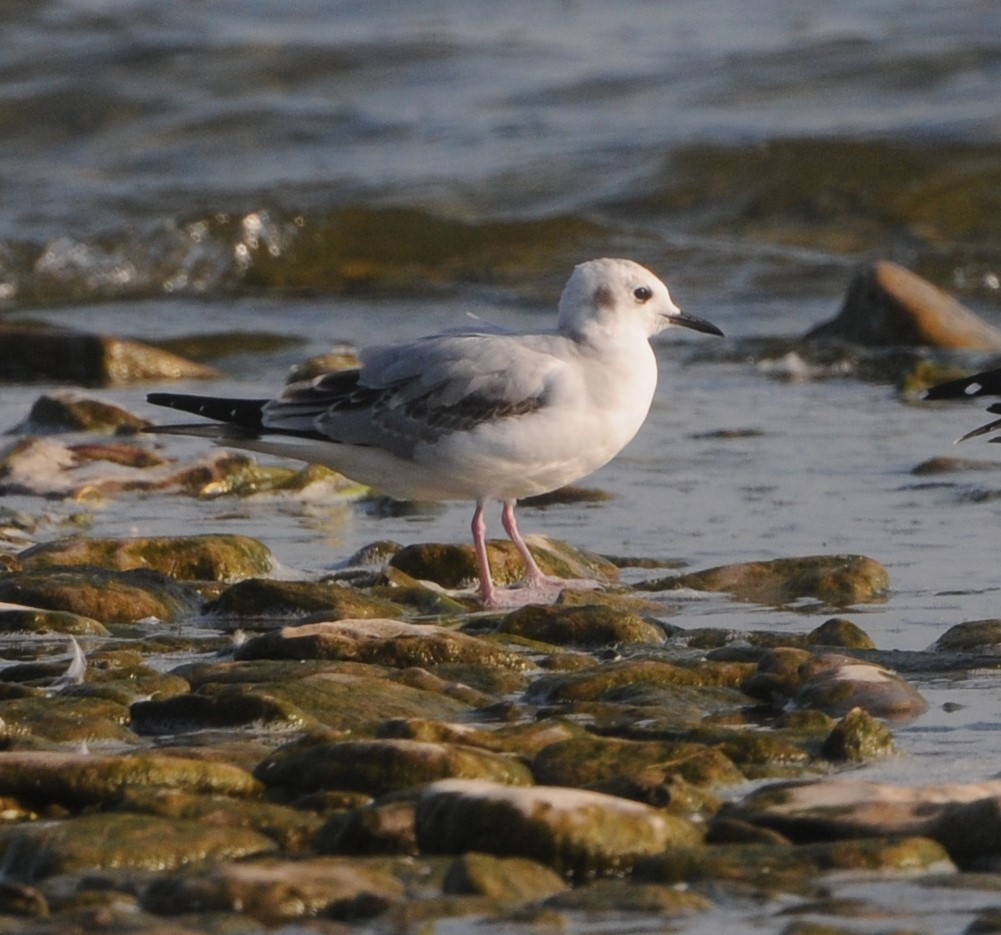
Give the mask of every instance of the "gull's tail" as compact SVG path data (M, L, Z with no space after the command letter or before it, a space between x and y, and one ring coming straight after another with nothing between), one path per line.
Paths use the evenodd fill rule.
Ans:
M267 399L241 399L210 397L191 394L152 393L147 395L147 401L152 404L198 415L214 420L215 424L200 423L154 426L146 430L153 433L195 435L217 439L226 438L245 438L258 436L262 430L262 411Z

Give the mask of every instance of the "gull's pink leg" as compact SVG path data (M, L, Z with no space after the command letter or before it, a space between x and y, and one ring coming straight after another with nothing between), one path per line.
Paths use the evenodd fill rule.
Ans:
M489 606L496 603L496 592L492 580L486 546L486 523L484 517L485 501L479 500L476 504L471 526L476 560L480 579L479 594L484 604Z
M504 500L502 510L502 521L503 527L520 555L526 567L526 579L530 586L537 587L547 584L551 584L554 580L542 573L518 529L515 517L515 510L516 500Z
M515 517L516 500L503 501L502 516L503 527L519 553L526 567L526 591L547 600L555 600L563 589L584 590L593 590L599 586L596 581L584 579L567 579L546 575L541 571L519 531Z

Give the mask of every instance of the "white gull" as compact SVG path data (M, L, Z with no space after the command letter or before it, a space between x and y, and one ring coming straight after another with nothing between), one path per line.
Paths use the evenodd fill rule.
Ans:
M287 386L275 399L233 399L173 393L150 393L148 402L201 415L222 423L157 427L153 431L208 436L220 444L322 464L399 499L475 500L472 531L479 578L479 596L487 607L553 597L570 583L543 575L519 532L514 515L517 499L549 492L584 477L609 462L635 435L648 415L657 382L657 363L648 339L667 327L678 326L722 336L716 325L679 311L662 280L632 260L604 258L578 264L560 296L557 329L519 334L485 330L449 332L398 345L370 347L360 352L360 368L333 372ZM526 566L525 583L513 590L497 588L492 581L486 548L484 510L489 499L502 502L502 524Z

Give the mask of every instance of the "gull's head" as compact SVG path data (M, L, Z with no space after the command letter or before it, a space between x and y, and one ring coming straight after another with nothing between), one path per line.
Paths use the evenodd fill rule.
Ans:
M684 313L675 305L665 284L646 268L631 260L603 258L589 261L576 266L560 297L558 325L561 332L581 338L601 339L612 336L636 334L649 337L668 327L686 327L700 332L722 336L722 331L710 322Z

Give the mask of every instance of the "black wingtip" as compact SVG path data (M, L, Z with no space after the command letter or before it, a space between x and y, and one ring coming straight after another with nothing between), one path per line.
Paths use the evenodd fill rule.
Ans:
M186 394L155 392L147 394L146 400L151 404L198 415L215 421L234 425L246 430L257 431L261 429L262 408L267 401L260 399L243 399L223 398Z
M942 383L927 389L922 395L923 400L959 399L993 395L1001 395L1001 369L996 369L979 373L966 377Z

